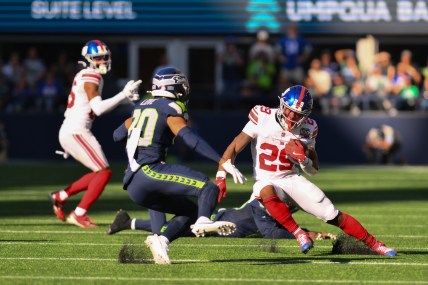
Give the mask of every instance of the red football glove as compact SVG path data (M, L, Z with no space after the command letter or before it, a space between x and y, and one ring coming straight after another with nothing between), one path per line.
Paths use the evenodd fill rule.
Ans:
M224 171L218 171L216 175L216 178L215 183L219 188L218 203L220 203L222 199L226 197L226 172Z
M286 144L285 148L286 154L292 158L296 160L300 163L304 162L306 158L305 148L303 144L302 144L300 140L292 139Z

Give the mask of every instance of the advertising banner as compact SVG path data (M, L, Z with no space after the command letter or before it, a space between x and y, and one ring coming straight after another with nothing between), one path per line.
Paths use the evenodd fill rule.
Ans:
M0 33L87 33L130 34L148 34L152 35L173 34L205 34L242 34L255 32L263 26L273 33L282 33L289 24L298 24L302 32L316 34L378 34L389 35L428 34L428 2L421 0L381 0L377 1L361 0L320 0L310 1L302 0L296 1L274 0L163 0L105 1L72 0L70 1L13 0L9 1L0 1Z

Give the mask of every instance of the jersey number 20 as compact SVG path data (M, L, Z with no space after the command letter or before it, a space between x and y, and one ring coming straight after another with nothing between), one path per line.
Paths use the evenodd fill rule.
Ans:
M141 136L139 140L139 146L143 146L148 147L152 142L152 141L157 120L158 120L158 113L156 109L152 108L148 108L143 110L139 109L135 109L133 114L132 121L131 126L130 124L129 130L136 128L141 130Z

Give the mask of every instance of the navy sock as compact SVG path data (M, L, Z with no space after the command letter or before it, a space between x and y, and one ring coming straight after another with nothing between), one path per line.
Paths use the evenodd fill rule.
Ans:
M215 184L210 181L204 185L198 198L198 217L203 216L210 218L211 215L215 209L217 205L217 200L219 192L218 188Z
M144 220L136 219L135 222L135 229L142 230L150 232L152 232L151 223L151 221L149 220Z
M182 236L186 235L190 228L190 225L194 223L196 217L180 216L176 216L170 220L165 230L162 234L163 236L167 237L170 242Z

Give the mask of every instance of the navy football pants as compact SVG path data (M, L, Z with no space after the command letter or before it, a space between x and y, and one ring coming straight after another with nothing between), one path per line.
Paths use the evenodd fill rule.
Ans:
M129 197L137 204L156 211L173 214L176 216L169 223L167 228L163 234L171 241L182 234L187 231L190 225L195 222L198 217L203 216L209 217L216 207L219 190L217 186L209 180L208 176L184 166L175 164L159 163L152 163L154 164L145 165L135 173L127 188ZM197 205L189 198L191 197L197 197ZM152 228L157 228L153 223L159 223L159 221L153 221L152 224Z

